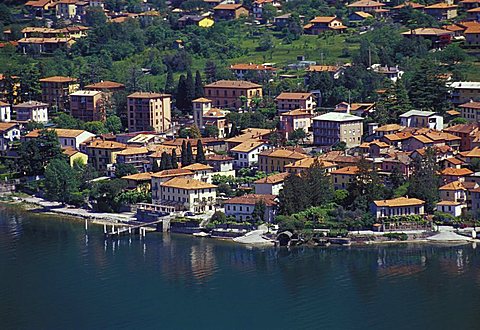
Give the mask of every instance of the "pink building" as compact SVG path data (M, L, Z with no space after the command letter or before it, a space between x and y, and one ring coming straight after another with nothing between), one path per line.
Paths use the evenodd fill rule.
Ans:
M309 133L312 123L313 114L311 110L299 109L287 112L280 114L280 132L288 139L290 134L295 130L299 128L304 129L305 133Z

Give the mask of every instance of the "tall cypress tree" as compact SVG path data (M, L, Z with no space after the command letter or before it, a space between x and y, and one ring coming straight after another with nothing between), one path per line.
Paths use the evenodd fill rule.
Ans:
M193 108L192 104L192 100L195 98L195 83L193 78L192 73L189 69L187 72L186 81L186 110L191 111Z
M175 149L172 150L172 156L171 154L172 159L171 161L172 165L172 169L176 169L178 168L177 157Z
M196 163L206 164L206 160L203 148L203 146L202 142L199 138L197 141L197 152L195 160Z
M160 166L160 170L164 170L168 169L168 154L165 152L163 152L161 156Z
M188 111L188 103L187 84L186 79L184 75L181 75L179 79L178 84L176 95L176 106L179 110L184 111Z
M204 91L203 87L202 78L200 73L197 69L195 77L195 98L199 98L204 96Z
M182 167L189 165L186 163L188 162L187 157L187 148L185 140L182 142L181 153L181 163Z
M186 165L194 164L193 163L194 160L193 157L192 147L190 141L188 141L186 151Z
M174 83L173 72L169 65L167 68L167 73L165 87L165 93L169 93L170 94L174 93L175 89Z

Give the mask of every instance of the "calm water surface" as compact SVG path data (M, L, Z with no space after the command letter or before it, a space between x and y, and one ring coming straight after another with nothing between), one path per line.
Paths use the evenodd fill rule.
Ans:
M90 228L86 238L83 223L1 209L0 216L0 328L57 329L130 328L193 329L252 329L257 328L306 329L480 329L480 249L473 246L451 247L416 245L358 248L341 248L253 249L225 242L178 235L148 234L144 242L136 238L104 242L101 228Z

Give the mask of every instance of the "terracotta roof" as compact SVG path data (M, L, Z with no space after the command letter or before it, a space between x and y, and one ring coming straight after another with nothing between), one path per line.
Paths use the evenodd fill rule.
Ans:
M410 35L429 36L452 35L452 31L436 28L418 28L416 29L407 31L402 33L404 35Z
M122 177L122 179L138 181L150 181L152 176L153 172L145 172L143 173L138 173L125 176Z
M446 158L445 161L450 163L454 165L461 165L465 163L461 160L457 158L453 157L448 157L450 158Z
M409 132L397 132L399 133L383 135L385 136L383 137L387 139L390 141L400 141L405 140L413 136L413 134Z
M229 200L225 201L225 204L235 204L254 205L258 202L262 201L264 202L266 206L273 206L277 204L275 201L276 196L272 195L262 194L248 194L238 197L230 198Z
M26 102L20 103L13 106L13 108L24 108L41 107L48 107L48 104L36 101L28 101Z
M480 148L478 147L476 147L474 148L466 154L467 157L472 158L480 158Z
M203 189L216 188L217 186L212 184L193 179L189 178L179 177L175 177L165 182L161 183L161 186L181 189L188 190Z
M303 159L308 157L307 155L299 152L286 149L282 148L278 148L276 149L272 149L266 150L260 153L259 156L265 156L275 158L285 158L298 160L299 159Z
M453 110L450 110L446 111L447 114L451 116L456 116L461 114L460 112L452 109Z
M340 168L331 172L331 174L352 175L354 175L358 172L359 168L356 166L345 166L347 167Z
M436 205L441 206L458 206L463 204L464 203L452 201L441 201L436 204Z
M396 198L387 200L378 200L374 201L374 204L378 207L396 207L411 206L422 205L426 203L422 200L416 198L398 197L400 198Z
M286 116L313 116L310 110L302 109L295 109L297 110L293 110L283 113L280 115L281 117Z
M125 85L120 83L109 81L103 81L96 83L85 86L85 89L91 89L95 90L100 89L98 90L107 89L120 89L125 87ZM129 98L131 96L130 94Z
M248 81L244 81L238 80L240 81L230 80L220 80L215 82L208 84L203 87L208 88L260 88L263 86Z
M217 10L235 10L240 8L243 7L242 4L219 4L212 9Z
M380 126L374 131L379 132L383 132L394 131L398 131L404 128L404 127L397 124L385 124L387 125Z
M234 152L249 152L267 143L264 142L259 140L246 140L248 141L243 142L240 144L231 149L230 150Z
M127 148L127 145L125 144L114 141L107 141L96 139L98 140L94 140L87 145L87 148L102 149L123 149Z
M301 159L294 162L290 164L285 165L284 168L290 168L305 169L309 168L314 164L315 158L311 157ZM316 158L319 160L321 166L325 168L333 167L337 167L334 163L327 161L321 160L320 158Z
M62 153L68 156L69 157L71 157L76 154L80 152L79 151L75 149L68 147L62 149Z
M311 22L309 23L329 23L334 20L338 18L334 16L318 16L309 21Z
M427 10L430 9L451 9L459 7L457 5L449 4L442 2L434 4L427 6L423 8Z
M365 18L374 17L370 14L362 11L357 11L353 13L361 17L367 19Z
M129 95L128 94L128 98L146 98L144 99L157 98L169 97L172 95L167 94L163 94L151 92L136 92Z
M0 122L0 132L4 132L9 130L17 126L17 124L15 123Z
M360 145L361 148L368 148L372 145L376 145L381 148L385 148L389 147L389 144L386 143L378 140L376 140L369 142L365 142Z
M51 76L53 77L48 77L40 79L40 82L44 82L61 83L75 82L78 80L76 79L71 77L59 76Z
M426 7L425 6L421 4L413 2L408 1L404 2L404 3L393 7L393 9L401 9L405 7L409 7L414 9L418 9Z
M454 181L439 187L439 190L446 191L450 191L465 190L469 189L465 186L465 182L455 181ZM470 184L470 188L475 188L473 187L477 184L473 182L473 186L471 185Z
M346 6L350 8L361 7L374 7L385 6L385 4L384 3L368 0L360 0Z
M88 132L84 130L70 129L50 128L47 130L52 130L56 132L56 133L59 138L73 138L77 137L83 133L85 132L89 133ZM34 130L25 135L25 137L31 138L35 138L39 136L41 130Z
M466 134L472 133L474 131L478 129L478 124L476 123L472 123L468 124L460 124L448 127L443 130L445 132L459 133Z
M468 13L475 13L480 12L480 7L476 7L478 8L475 8L467 10Z
M480 32L480 24L474 26L468 27L467 28L464 33L467 34L479 34ZM480 10L479 11L480 13Z
M293 92L291 93L287 92L283 92L274 99L279 100L291 100L289 99L298 100L302 100L307 99L313 95L312 93L307 93Z
M199 163L195 163L190 165L182 167L182 169L184 169L192 171L212 170L213 169L210 165L206 165Z
M465 103L461 105L459 105L459 107L464 108L469 108L476 109L480 110L480 102L471 101L466 103Z
M271 129L255 128L246 128L247 129L243 129L241 132L245 134L250 133L258 135L268 135L272 133L272 131Z
M446 168L440 172L442 176L466 176L471 174L474 173L474 172L466 168L459 168L461 169L453 168Z
M10 104L0 101L0 106L10 106Z
M226 155L210 154L212 155L207 155L206 158L207 161L230 161L234 160L234 158Z
M158 172L153 173L151 177L160 178L174 177L181 176L187 176L185 175L193 176L194 174L192 171L184 169L185 168L176 168L178 169L173 169L165 170Z
M240 64L236 64L230 65L230 69L233 70L243 70L262 71L276 71L277 69L270 66L263 65L259 64L251 64L253 63L246 64L238 63Z
M338 66L320 65L310 65L306 70L306 71L313 72L334 72L338 71L339 67Z
M282 173L274 174L258 180L254 181L255 184L276 184L284 181L289 175L289 173L285 172Z
M443 26L443 29L447 29L446 30L455 32L459 31L463 31L467 28L454 24L450 24L452 25L447 25Z
M191 102L204 103L211 103L212 101L212 100L202 97L200 98L195 99Z
M208 117L221 118L226 116L225 112L223 110L215 108L211 108L210 110L203 114L203 117Z
M127 147L127 148L117 153L117 155L122 155L124 156L142 154L146 154L149 152L147 148L145 147Z

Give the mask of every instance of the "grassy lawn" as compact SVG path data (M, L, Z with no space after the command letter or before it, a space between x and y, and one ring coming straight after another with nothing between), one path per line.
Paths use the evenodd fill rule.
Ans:
M280 68L288 64L296 62L297 56L304 55L307 60L315 61L318 63L330 64L345 63L351 60L349 57L342 57L342 49L347 48L350 54L358 48L358 44L350 44L345 42L345 36L341 35L329 36L330 37L303 35L298 39L289 44L285 44L282 39L277 38L273 38L274 46L271 50L265 51L257 51L256 49L261 41L262 36L256 36L246 39L240 39L235 41L239 42L242 48L247 50L247 54L243 56L229 60L230 64L237 63L258 63L271 62L276 63L276 66Z

